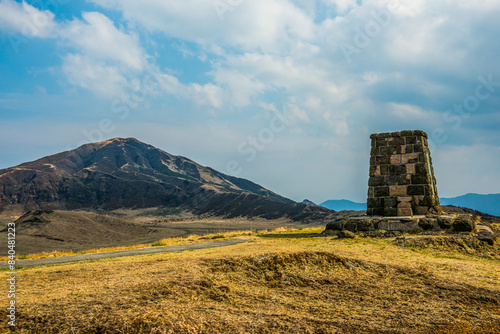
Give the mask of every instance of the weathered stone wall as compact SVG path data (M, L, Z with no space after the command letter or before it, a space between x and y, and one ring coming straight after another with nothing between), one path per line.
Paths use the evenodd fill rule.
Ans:
M372 144L370 163L370 174L367 207L367 216L403 216L422 215L441 212L434 173L427 140L428 136L425 132L418 130L410 130L398 132L375 134L371 135Z

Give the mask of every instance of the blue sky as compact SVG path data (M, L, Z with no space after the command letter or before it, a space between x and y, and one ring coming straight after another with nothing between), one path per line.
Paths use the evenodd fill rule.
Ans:
M449 197L470 193L500 193L500 34L500 2L495 0L391 1L319 0L154 0L24 1L0 0L0 168L5 168L94 141L115 137L135 137L173 154L182 155L226 173L249 179L285 196L299 201L305 198L318 202L343 198L364 202L367 189L370 133L422 128L429 136L440 196Z

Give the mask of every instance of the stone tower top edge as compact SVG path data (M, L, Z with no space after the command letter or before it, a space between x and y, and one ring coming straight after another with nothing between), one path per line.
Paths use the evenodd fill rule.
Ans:
M421 130L405 130L403 131L394 132L380 133L375 133L370 136L371 139L380 139L394 137L401 137L418 136L422 136L428 139L428 137L427 133Z

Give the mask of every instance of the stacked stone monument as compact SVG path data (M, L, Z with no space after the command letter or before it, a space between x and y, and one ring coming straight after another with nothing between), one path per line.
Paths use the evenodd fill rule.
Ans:
M367 206L367 216L402 216L425 215L431 213L441 213L435 178L426 133L419 130L410 130L398 132L375 134L371 135L371 144L370 173Z
M375 134L371 135L371 143L370 174L367 207L367 215L337 219L328 223L323 234L328 235L335 235L340 238L354 238L358 234L365 236L376 236L391 237L398 236L404 233L423 233L444 236L444 232L450 237L461 235L467 242L476 240L493 245L496 241L496 236L493 230L482 222L480 218L471 214L447 214L443 213L440 206L431 158L426 133L419 130L410 130L406 131ZM395 240L404 243L408 238L402 237Z

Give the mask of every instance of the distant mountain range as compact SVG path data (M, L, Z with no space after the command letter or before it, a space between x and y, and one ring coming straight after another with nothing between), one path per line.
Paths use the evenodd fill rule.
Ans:
M440 198L441 205L450 205L472 209L492 215L500 216L500 194L483 195L470 193L465 195L451 198ZM366 210L366 203L358 203L347 200L329 200L320 204L320 206L337 211L352 210L359 211Z
M452 198L440 198L441 205L451 205L468 208L487 213L491 215L500 216L500 194L493 194L485 195L469 193L469 194L464 195Z
M60 209L64 210L83 209L110 210L125 208L132 209L155 207L173 207L199 214L208 214L227 217L260 217L269 219L286 218L299 221L322 220L334 213L322 207L317 207L294 202L248 180L227 175L208 167L203 166L185 157L175 156L132 138L115 138L110 140L84 145L76 149L56 154L31 162L24 163L18 166L0 170L0 213L7 211L22 214L28 210L47 209Z
M368 209L367 208L366 203L358 203L348 200L328 200L320 204L320 206L327 208L331 210L339 211L350 210L359 211Z

